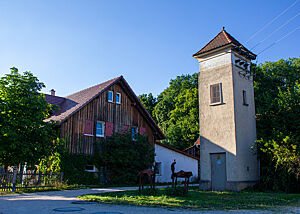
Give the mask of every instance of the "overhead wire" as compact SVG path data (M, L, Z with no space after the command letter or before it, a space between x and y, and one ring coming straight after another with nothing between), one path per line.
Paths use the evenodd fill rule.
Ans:
M284 14L291 8L298 3L299 0L297 0L282 12L274 18L269 22L266 24L259 30L252 35L245 43L246 44L251 40L258 34L270 25L280 17Z
M264 39L259 42L250 49L251 50L255 48L262 43L268 39L275 33L277 32L290 22L298 16L300 15L300 13L298 13L298 14L291 18L286 22L276 29L271 33Z
M265 51L273 46L277 43L281 41L281 40L285 38L299 29L300 29L300 24L298 27L286 34L282 37L274 42L270 45L264 49L259 53L258 52L257 56L264 52Z

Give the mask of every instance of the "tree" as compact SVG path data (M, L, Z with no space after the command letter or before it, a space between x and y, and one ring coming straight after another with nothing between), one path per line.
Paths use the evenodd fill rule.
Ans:
M0 164L6 166L11 165L24 164L25 162L29 165L37 164L43 158L54 152L58 147L57 141L55 139L57 135L53 128L54 123L50 122L48 123L44 121L55 108L47 103L44 98L44 95L39 93L39 92L45 85L41 82L30 72L25 72L21 75L17 68L11 68L11 73L6 75L0 79Z
M257 117L257 130L258 138L257 145L261 161L261 183L264 188L273 190L294 191L300 191L299 179L300 173L300 89L299 81L300 69L300 58L294 58L286 60L282 59L276 62L266 62L254 67L256 74L254 85L255 93L255 98Z
M159 126L165 134L167 139L163 142L179 149L184 149L194 144L199 136L199 119L198 88L198 76L196 72L195 74L191 75L183 75L179 76L175 79L170 81L169 87L162 92L157 98L158 102L154 109L154 116Z
M154 108L155 107L157 103L157 99L151 94L153 93L148 93L150 94L142 94L138 96L139 99L142 103L146 109L150 114L153 118L154 119L156 118L153 116L153 112Z
M256 113L258 114L258 136L265 138L272 137L273 130L266 127L270 126L277 129L287 135L291 134L299 137L300 132L299 127L299 117L297 117L299 110L299 87L300 65L300 58L294 58L292 59L284 60L282 59L277 62L266 62L256 67L256 75L254 84L255 92Z
M199 136L199 111L198 92L198 88L194 88L192 89L186 89L175 98L175 107L170 113L168 128L166 134L168 137L167 142L173 146L177 148L182 150L194 144Z

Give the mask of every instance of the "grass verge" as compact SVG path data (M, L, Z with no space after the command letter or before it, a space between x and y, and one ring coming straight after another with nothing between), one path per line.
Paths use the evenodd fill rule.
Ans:
M39 192L54 191L73 190L80 189L100 188L121 187L134 187L137 185L135 184L128 185L120 184L101 185L81 185L75 184L71 185L63 184L62 186L54 187L45 187L27 188L17 189L16 192L12 192L9 190L4 191L0 190L0 195L8 195L13 194L30 193ZM162 186L163 185L170 185L170 183L159 183L158 185ZM146 184L145 187L146 187L150 186Z
M64 186L52 187L45 187L27 188L21 188L16 190L16 192L6 191L1 191L0 189L0 195L6 195L15 194L28 193L39 192L56 191L68 190L83 189L92 188L88 186L72 185L62 185Z
M299 206L300 194L271 193L253 192L217 192L201 191L195 187L190 189L189 193L185 195L175 193L168 188L154 191L144 191L140 193L137 191L129 191L105 193L80 196L79 198L83 200L94 201L105 203L145 206L192 209L219 209L223 210L254 209L268 209L292 206Z

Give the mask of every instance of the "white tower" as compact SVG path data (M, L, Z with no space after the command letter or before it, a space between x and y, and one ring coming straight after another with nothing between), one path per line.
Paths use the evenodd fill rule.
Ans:
M228 33L223 29L220 33L198 52L192 56L199 61L199 108L200 130L200 186L202 189L215 190L231 190L238 191L254 184L258 181L258 162L256 152L253 148L256 138L256 129L253 78L250 68L251 60L255 60L256 56L242 45Z

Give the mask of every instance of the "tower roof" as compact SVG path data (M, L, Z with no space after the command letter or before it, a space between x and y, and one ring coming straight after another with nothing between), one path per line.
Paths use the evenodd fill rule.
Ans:
M240 52L242 51L244 54L253 56L249 59L255 59L256 57L256 55L254 54L246 48L232 36L223 28L224 29L207 44L199 51L192 56L195 57L204 54L208 52L225 46L230 44L236 47L236 50Z

